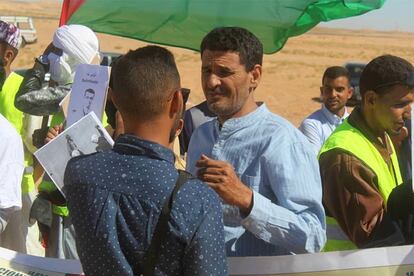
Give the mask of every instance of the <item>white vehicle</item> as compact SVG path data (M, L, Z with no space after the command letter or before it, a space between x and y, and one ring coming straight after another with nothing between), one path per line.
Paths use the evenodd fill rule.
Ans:
M0 16L0 20L10 23L14 24L15 25L20 29L22 37L22 45L31 43L35 43L37 40L37 33L33 23L33 21L31 17L18 16Z

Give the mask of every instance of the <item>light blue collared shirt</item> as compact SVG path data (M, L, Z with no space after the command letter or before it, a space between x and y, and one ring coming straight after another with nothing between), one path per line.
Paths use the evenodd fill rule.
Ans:
M307 117L300 125L299 130L307 137L309 141L313 146L315 153L318 154L322 146L338 125L340 125L349 115L349 114L346 108L343 117L340 117L335 114L331 113L323 104L322 108L316 111Z
M217 119L205 123L195 130L191 139L188 153L187 170L195 175L197 169L195 165L201 154L205 154L213 159L227 161L234 167L242 182L253 190L253 207L248 217L242 217L237 207L222 203L227 256L267 256L320 251L326 242L324 209L321 202L322 198L321 183L317 159L308 141L296 128L283 118L271 113L264 103L254 111L243 117L226 120L220 131Z

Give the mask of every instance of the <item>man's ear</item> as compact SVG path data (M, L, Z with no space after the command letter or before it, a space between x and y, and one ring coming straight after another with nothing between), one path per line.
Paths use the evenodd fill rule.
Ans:
M371 106L375 105L378 99L378 94L371 90L367 91L366 90L364 97L364 101L366 105Z
M116 98L113 91L111 87L108 87L107 101L108 100L110 100L118 110L119 110L116 100Z
M169 114L170 118L174 118L178 115L175 114L182 112L183 104L183 98L180 91L178 90L176 91L175 91L171 100L171 102L169 110Z
M349 93L347 98L348 100L351 99L354 92L354 88L353 87L349 87L349 91L348 89Z
M251 85L250 87L254 90L257 88L260 82L262 74L262 66L258 64L256 64L250 72L251 76L251 82L250 80Z
M13 61L15 57L15 54L13 50L8 47L7 47L5 52L4 55L4 65L5 67L9 67Z
M179 136L183 129L184 125L184 120L182 119L180 119L178 123L178 124L175 135L177 136L175 137Z
M113 102L113 95L112 88L108 86L107 99Z

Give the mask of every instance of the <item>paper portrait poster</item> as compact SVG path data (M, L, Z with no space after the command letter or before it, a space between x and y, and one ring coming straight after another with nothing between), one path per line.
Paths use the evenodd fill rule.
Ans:
M70 126L92 111L96 114L99 119L102 119L105 107L110 75L110 67L106 66L85 64L82 64L77 67L68 105L67 112L66 125Z
M102 124L93 111L81 119L58 135L58 136L34 153L35 156L60 191L63 193L62 189L64 185L64 174L68 161L72 158L78 156L111 149L114 143L111 137L102 125Z

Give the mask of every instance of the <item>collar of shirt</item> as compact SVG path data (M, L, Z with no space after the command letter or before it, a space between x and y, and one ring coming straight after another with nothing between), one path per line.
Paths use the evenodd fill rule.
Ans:
M267 113L269 112L265 104L264 103L259 106L253 111L241 117L228 119L228 120L224 122L220 130L220 126L217 118L215 124L217 128L222 136L224 138L241 129L249 126L252 125L260 119Z
M337 115L332 113L328 110L324 104L322 104L322 109L321 107L322 112L327 119L330 123L337 126L343 122L345 118L347 118L349 114L346 107L345 106L345 111L343 116L341 117L337 116Z
M175 160L174 153L170 149L160 145L160 144L146 140L141 139L135 135L129 134L124 134L119 136L115 142L114 151L124 154L139 155L144 155L155 159L164 160L173 164L174 164Z
M350 124L362 132L368 139L377 149L386 162L389 164L390 160L390 157L393 152L390 143L391 142L387 139L384 144L382 143L371 129L366 123L365 119L363 117L362 112L360 108L356 107L351 113L348 120Z

